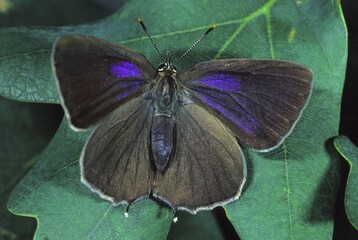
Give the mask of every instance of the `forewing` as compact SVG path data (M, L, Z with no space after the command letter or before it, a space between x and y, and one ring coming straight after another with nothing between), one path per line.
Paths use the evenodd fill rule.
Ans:
M189 104L179 109L177 113L177 131L174 156L169 162L166 170L163 174L157 173L153 195L172 206L175 209L187 210L192 213L202 209L211 209L217 206L221 206L239 198L244 183L246 178L246 169L245 160L241 150L235 138L221 122L213 115L200 106L195 104Z
M100 39L91 36L69 35L60 37L54 44L52 60L58 86L62 99L62 103L70 120L72 125L76 128L82 129L87 128L101 119L121 104L130 99L143 93L149 86L156 73L156 69L144 56L118 44L116 45Z
M114 111L99 125L91 136L86 145L82 154L81 161L81 174L83 182L87 184L91 189L100 194L101 197L116 203L130 202L143 197L148 196L153 183L154 173L154 169L150 162L149 137L152 118L152 112L150 102L138 97L126 103L122 106Z
M218 117L221 121L227 125L230 129L244 145L260 151L268 151L278 146L291 131L301 114L308 101L312 88L312 72L307 68L301 65L290 62L271 60L231 59L199 63L194 67L178 75L178 79L182 83L189 93L191 100L202 105Z

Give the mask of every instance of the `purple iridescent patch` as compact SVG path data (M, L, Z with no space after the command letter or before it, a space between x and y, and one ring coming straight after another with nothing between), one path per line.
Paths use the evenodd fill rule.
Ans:
M133 77L142 78L142 76L139 67L130 62L122 61L115 64L111 64L110 68L111 67L110 71L112 75L120 79L125 78Z
M232 74L220 73L212 73L214 74L205 75L201 78L197 80L193 81L193 84L198 84L206 86L212 89L215 89L220 91L235 92L240 90L241 88L239 80L231 75Z
M196 92L199 93L199 96L204 102L217 111L231 122L235 124L246 132L252 135L256 134L259 124L249 113L245 109L246 102L238 102L238 99L228 96L224 96L227 94L221 94L217 92L215 93L215 97L209 96L211 95L210 91L202 89L201 90L197 89Z
M139 68L134 64L130 62L125 61L121 61L114 64L111 64L110 69L110 73L114 76L121 80L117 82L116 81L115 85L118 92L116 96L116 98L118 101L123 99L127 97L138 90L139 87L143 82L139 80L143 77Z

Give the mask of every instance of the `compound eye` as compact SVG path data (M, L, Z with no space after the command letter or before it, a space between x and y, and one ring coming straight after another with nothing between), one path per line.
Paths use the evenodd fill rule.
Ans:
M160 64L158 67L158 71L164 71L165 67L165 64Z

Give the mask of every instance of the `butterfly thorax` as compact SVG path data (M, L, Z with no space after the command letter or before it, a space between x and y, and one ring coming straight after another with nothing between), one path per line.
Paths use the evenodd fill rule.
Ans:
M162 76L158 75L160 76L158 81L157 82L153 92L154 96L154 101L155 115L165 115L170 116L174 115L177 103L177 86L174 75L166 75Z
M154 112L151 133L151 148L152 156L156 169L161 173L163 172L172 154L174 147L175 125L175 113L178 107L177 94L177 86L175 78L175 71L164 68L163 70L159 68L157 79L152 93Z

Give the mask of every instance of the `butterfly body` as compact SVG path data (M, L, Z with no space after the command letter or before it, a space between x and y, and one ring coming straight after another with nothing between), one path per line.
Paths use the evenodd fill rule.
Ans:
M175 67L167 61L157 69L142 55L119 44L114 44L91 36L69 35L60 37L54 44L52 60L62 105L73 129L86 129L95 125L95 129L84 147L80 161L82 181L101 197L116 204L127 203L146 197L151 193L156 198L166 203L175 210L179 209L194 213L200 210L222 206L239 198L246 179L246 165L244 156L238 142L256 151L269 151L279 146L293 129L308 101L312 88L312 72L305 67L296 63L272 60L231 59L203 62L177 74Z
M175 115L178 108L178 86L175 77L176 73L166 68L162 68L158 73L158 80L156 80L153 89L149 93L147 99L152 101L153 108L153 115L151 131L151 154L157 170L162 173L164 170L175 147Z

